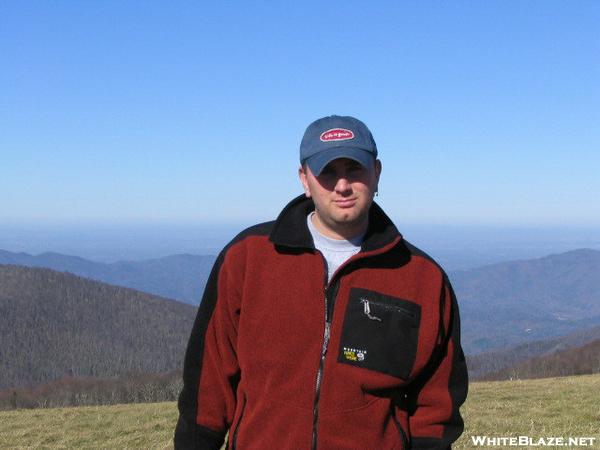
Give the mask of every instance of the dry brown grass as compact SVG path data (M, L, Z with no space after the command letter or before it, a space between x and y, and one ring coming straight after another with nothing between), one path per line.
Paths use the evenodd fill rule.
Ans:
M463 409L466 425L465 432L453 448L460 449L473 449L472 435L500 436L528 436L535 438L550 436L576 437L581 436L596 437L595 448L600 448L600 375L594 375L536 380L472 383L468 399ZM0 411L0 449L172 449L172 437L177 415L176 404L165 403L50 409ZM506 448L488 446L481 449Z
M595 446L582 448L600 448L600 375L588 375L546 379L472 383L467 401L462 409L466 422L465 432L453 448L460 449L484 448L488 449L508 447L497 446L475 447L472 441L471 436L483 435L500 437L505 436L527 436L537 439L550 436L557 437L596 437ZM509 447L515 450L519 447Z
M107 406L5 411L0 412L0 449L165 449L172 448L172 440L174 425L177 419L177 411L175 402L168 403L134 404Z

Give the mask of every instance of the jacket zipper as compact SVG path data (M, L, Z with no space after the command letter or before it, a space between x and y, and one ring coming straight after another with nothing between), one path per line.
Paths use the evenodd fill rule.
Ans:
M238 434L241 424L247 401L245 395L244 398L244 402L242 406L242 407L236 428L233 434L231 449L231 450L235 450L237 445L237 442Z
M403 315L412 319L415 319L415 315L411 312L406 309L402 306L398 305L392 305L376 301L364 299L361 299L361 302L364 306L364 314L368 316L370 315L370 304L374 304L383 308L395 311L400 313Z
M329 303L331 299L329 297L331 291L335 296L336 292L335 288L332 290L335 285L330 285L328 281L327 266L326 262L323 256L322 257L324 265L324 305L325 309L324 314L325 320L323 340L319 365L317 373L315 391L315 398L313 408L313 420L312 443L312 450L317 450L318 425L319 405L325 358L328 348L331 330L331 317L333 314L333 303L331 306L331 315L330 312ZM338 270L332 277L332 281L339 270L339 267Z
M327 352L330 336L331 324L328 312L328 295L327 297L328 289L326 285L325 290L325 321L323 341L318 371L317 372L315 392L315 398L313 408L313 420L312 443L312 450L316 450L317 446L317 439L319 404L323 373L325 358Z

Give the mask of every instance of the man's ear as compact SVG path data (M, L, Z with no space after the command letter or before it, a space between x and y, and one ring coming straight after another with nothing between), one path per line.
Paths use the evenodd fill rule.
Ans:
M310 189L307 180L307 168L303 165L301 165L298 170L298 172L299 178L304 190L306 197L309 198L311 197Z

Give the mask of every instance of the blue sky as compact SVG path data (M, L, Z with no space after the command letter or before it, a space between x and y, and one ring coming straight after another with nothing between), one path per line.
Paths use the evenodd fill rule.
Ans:
M318 117L334 113L355 115L367 123L375 136L384 166L378 201L399 224L600 227L600 107L600 1L571 2L560 1L268 2L8 1L0 2L0 224L250 223L272 219L291 197L302 192L297 177L299 142L307 124Z

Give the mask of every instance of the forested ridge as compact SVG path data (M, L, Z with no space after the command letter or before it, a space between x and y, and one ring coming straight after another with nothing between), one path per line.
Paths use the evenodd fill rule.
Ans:
M66 377L77 378L109 378L180 371L186 344L196 312L196 307L129 289L105 284L69 274L46 269L6 265L0 266L0 388L34 385Z
M487 375L503 372L505 369L509 369L522 364L530 360L535 359L539 360L544 357L550 357L557 352L567 351L577 354L579 348L589 343L600 339L600 326L596 326L567 335L551 339L526 342L517 346L511 347L505 349L482 353L475 355L467 355L467 360L470 379L481 379ZM542 373L538 373L539 377L548 376ZM574 370L572 374L576 373Z
M505 368L499 371L487 374L480 379L485 380L531 379L600 373L600 339L599 339L579 347L558 351L554 353L531 358L519 364Z

